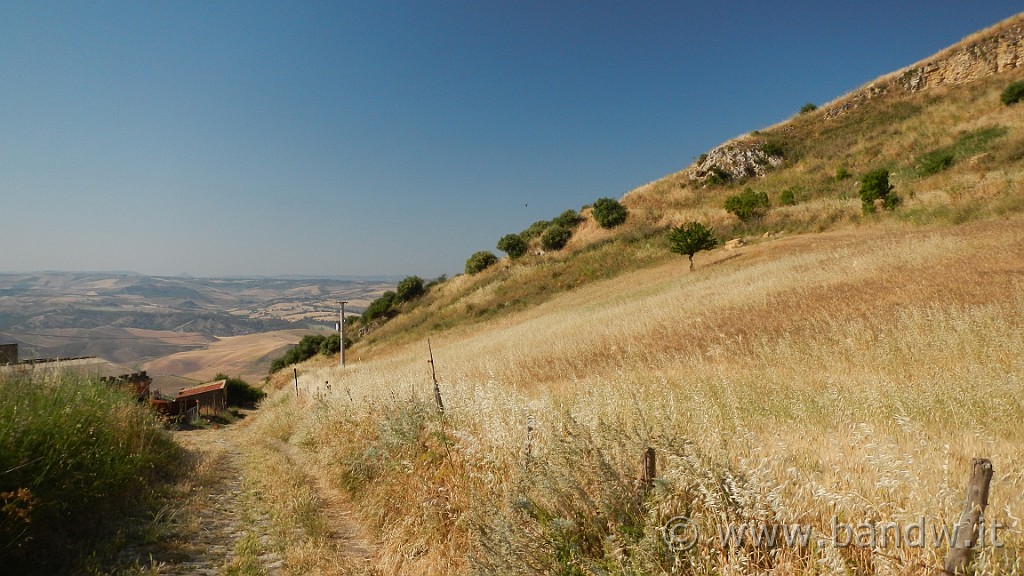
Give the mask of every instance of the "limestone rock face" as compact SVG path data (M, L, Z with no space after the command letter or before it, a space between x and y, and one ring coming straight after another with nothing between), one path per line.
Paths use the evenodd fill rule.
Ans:
M690 171L689 176L691 180L696 180L706 184L716 176L723 180L735 180L747 178L764 176L769 170L782 164L783 160L781 156L771 156L763 150L764 141L754 140L737 140L725 143L708 152Z
M921 63L912 66L900 72L884 78L854 93L826 109L823 114L826 120L837 117L873 98L893 90L915 92L940 86L962 84L974 81L984 77L1024 67L1024 17L1017 17L1001 25L966 40Z

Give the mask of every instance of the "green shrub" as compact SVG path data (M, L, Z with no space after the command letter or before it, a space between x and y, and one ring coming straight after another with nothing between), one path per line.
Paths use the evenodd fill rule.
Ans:
M784 149L781 143L774 141L765 141L759 148L761 152L770 157L780 158L784 156Z
M628 216L628 210L618 201L612 198L600 198L593 203L592 213L596 222L603 228L609 229L617 226L625 222Z
M1001 94L1001 102L1005 105L1011 105L1024 100L1024 81L1018 81L1010 84L1005 88Z
M770 208L770 202L766 192L756 192L750 188L746 188L739 194L734 195L727 198L724 204L725 210L735 215L742 221L748 221L752 219L762 217L767 213Z
M113 540L127 528L129 521L157 512L161 487L185 467L185 454L161 427L154 413L121 390L85 376L39 369L22 374L7 373L0 376L0 572L7 574L75 574L88 573L80 564L90 555L116 554Z
M705 185L710 186L721 186L727 184L733 180L733 175L727 171L718 166L712 166L710 169L710 173L705 179Z
M524 241L528 241L539 236L550 226L551 222L544 220L536 221L529 227L521 232L520 235Z
M671 252L689 256L690 271L694 269L693 257L697 252L714 248L718 243L713 228L705 226L698 222L689 222L670 230L668 237Z
M272 362L270 372L274 373L290 365L302 362L318 354L326 337L318 334L304 336L299 343L288 350L283 356L276 359Z
M575 210L569 209L560 214L559 216L552 220L552 224L556 224L568 229L572 230L580 223L581 219L579 215Z
M226 387L227 397L229 405L242 407L253 408L268 395L263 390L251 385L244 380L238 377L230 377L222 373L218 373L213 379L215 381L226 380Z
M363 319L368 322L377 319L387 319L393 317L397 312L398 297L396 292L392 291L386 291L379 297L373 301L364 311L362 315Z
M484 270L497 262L498 258L490 251L478 251L471 256L465 263L465 272L470 275L475 274Z
M425 292L424 282L422 278L414 275L405 278L399 282L396 288L396 297L399 302L408 302L422 296Z
M815 104L811 102L806 102L800 109L800 114L806 114L814 111L818 108Z
M889 181L890 172L885 168L874 170L868 173L861 179L860 188L860 195L862 202L862 208L865 214L876 212L876 201L879 201L886 210L893 210L899 203L899 198L894 192L894 188Z
M779 204L785 206L791 206L797 204L796 194L798 189L791 187L784 190L780 193Z
M953 166L955 162L955 154L947 149L943 149L928 153L919 158L916 171L918 175L923 177L943 171Z
M510 259L516 259L524 255L527 251L527 243L519 234L507 234L500 239L497 244L497 249L506 253Z
M853 176L845 166L841 166L836 169L836 172L834 178L837 182L847 179L851 178Z
M318 353L327 356L341 352L340 351L340 334L337 333L326 336L319 346Z
M558 224L553 224L541 235L541 246L546 250L560 250L567 244L572 235L572 231Z

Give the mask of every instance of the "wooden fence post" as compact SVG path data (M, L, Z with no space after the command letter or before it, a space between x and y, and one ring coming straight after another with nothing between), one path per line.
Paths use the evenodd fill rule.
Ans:
M982 515L988 503L989 487L994 472L990 459L976 458L972 460L972 475L968 486L965 507L958 522L954 528L954 541L945 560L943 572L952 575L967 575L972 555L973 547L977 543L980 531L979 524L982 520Z
M299 394L299 387L297 375L297 368L293 368L294 382L296 395L298 398Z
M657 474L656 467L656 456L655 451L652 447L648 447L644 452L643 459L643 467L641 480L644 491L649 490L653 485L654 480Z
M429 364L431 365L431 373L433 384L433 390L436 404L439 411L443 413L444 411L444 407L435 370L435 366L430 343L430 340L428 339Z

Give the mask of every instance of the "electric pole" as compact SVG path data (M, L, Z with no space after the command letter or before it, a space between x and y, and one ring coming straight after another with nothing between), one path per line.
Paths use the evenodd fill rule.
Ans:
M344 339L345 313L345 305L349 302L345 301L340 301L341 309L339 316L339 324L340 356L340 367L345 368L345 343Z

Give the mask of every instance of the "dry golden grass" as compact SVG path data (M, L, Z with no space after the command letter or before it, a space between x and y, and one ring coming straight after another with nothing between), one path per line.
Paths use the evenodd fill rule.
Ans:
M264 408L268 434L312 453L338 486L351 492L365 522L380 536L375 559L381 574L534 573L574 570L578 573L916 573L941 561L944 549L813 547L809 549L728 548L709 536L688 554L670 555L658 531L673 515L690 515L707 537L720 522L804 523L827 535L835 515L847 522L950 522L959 514L971 457L992 457L996 471L987 520L1009 527L999 534L1005 548L983 548L981 574L1019 573L1024 489L1021 387L1024 363L1024 220L1016 218L923 229L890 223L810 236L785 237L730 252L699 254L697 272L687 274L684 259L584 287L498 321L450 332L432 342L447 411L443 423L432 407L426 342L412 342L346 368L310 367L300 375L306 407L298 406L288 386ZM654 446L660 456L657 486L642 500L630 494L645 446Z

